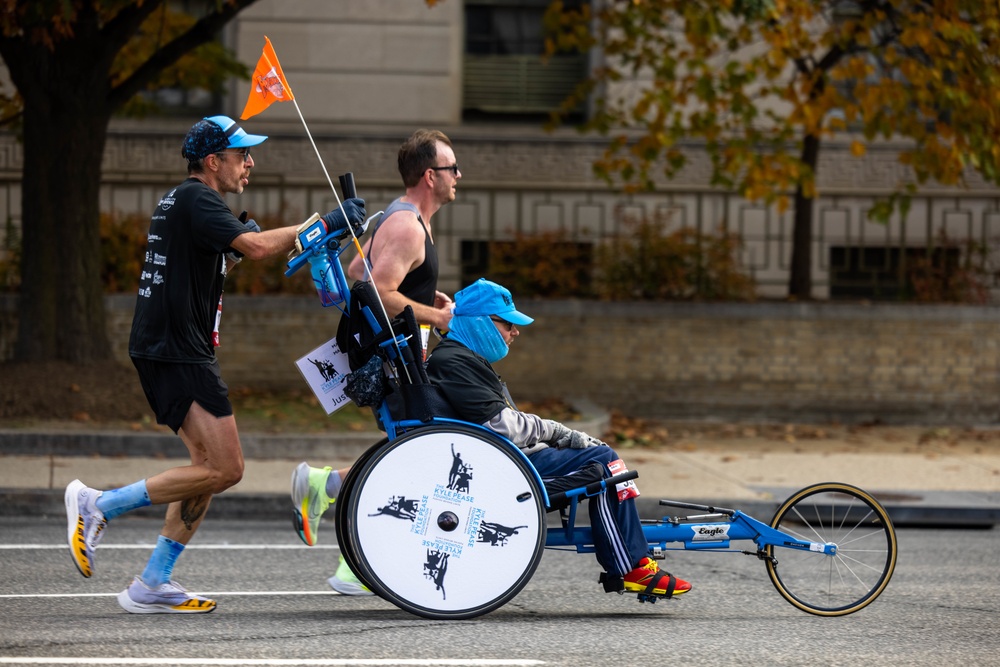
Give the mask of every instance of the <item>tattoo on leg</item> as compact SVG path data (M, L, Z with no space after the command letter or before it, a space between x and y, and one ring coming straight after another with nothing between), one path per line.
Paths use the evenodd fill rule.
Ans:
M188 530L193 530L193 524L199 520L206 510L210 496L204 495L182 501L180 513L183 522Z

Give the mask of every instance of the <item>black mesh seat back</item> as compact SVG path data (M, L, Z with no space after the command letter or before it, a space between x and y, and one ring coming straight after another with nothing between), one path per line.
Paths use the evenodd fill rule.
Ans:
M351 290L350 308L338 326L337 341L341 349L347 351L352 374L347 378L352 390L347 395L359 404L377 408L383 397L394 420L414 419L426 422L433 417L455 417L454 411L437 389L429 383L423 362L420 330L411 307L407 306L391 323L387 322L375 288L368 281L357 281ZM385 377L380 384L371 376L381 371L383 362L390 364L394 377ZM394 337L401 337L405 343L382 345ZM361 393L354 390L362 385L365 389L363 402L359 401Z
M403 411L401 415L397 414L398 408L390 401L390 410L395 418L415 419L426 422L436 415L441 408L437 389L429 383L422 357L422 348L419 325L417 324L411 307L407 306L398 318L393 322L397 336L402 335L407 344L399 349L393 360L399 384L397 388L402 398Z
M390 327L384 313L376 291L369 281L357 281L351 289L349 310L339 323L336 337L338 345L342 351L347 351L351 371L357 370L362 367L378 352L380 343L388 339Z

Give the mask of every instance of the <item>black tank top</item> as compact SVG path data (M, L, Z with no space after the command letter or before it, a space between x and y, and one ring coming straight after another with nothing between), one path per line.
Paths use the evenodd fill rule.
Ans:
M400 210L409 210L416 214L424 230L425 236L425 257L423 263L408 273L398 287L398 291L412 300L425 305L433 306L439 273L439 264L436 249L417 209L413 204L403 202L397 199L388 206L379 220L372 234L372 242L382 223L394 213ZM369 256L369 260L373 266L375 261Z

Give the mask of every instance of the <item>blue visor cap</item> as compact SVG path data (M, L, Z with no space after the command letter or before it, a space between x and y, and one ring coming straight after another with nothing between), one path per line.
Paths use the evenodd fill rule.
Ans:
M497 316L520 327L531 324L534 320L516 309L510 292L502 286L493 282L481 278L455 294L455 307L453 313L459 316Z
M198 122L191 128L186 136L182 149L182 156L191 161L200 160L209 155L223 150L227 148L248 148L259 144L266 140L268 136L248 134L229 117L220 115L206 118Z

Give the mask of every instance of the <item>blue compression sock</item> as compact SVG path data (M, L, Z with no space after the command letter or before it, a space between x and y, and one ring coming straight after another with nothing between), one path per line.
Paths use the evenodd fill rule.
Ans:
M103 492L96 502L97 508L103 513L106 520L110 520L122 514L137 508L152 505L146 487L146 480L141 480L133 484Z
M144 583L152 589L170 581L173 569L177 559L186 546L160 534L153 552L141 576Z

